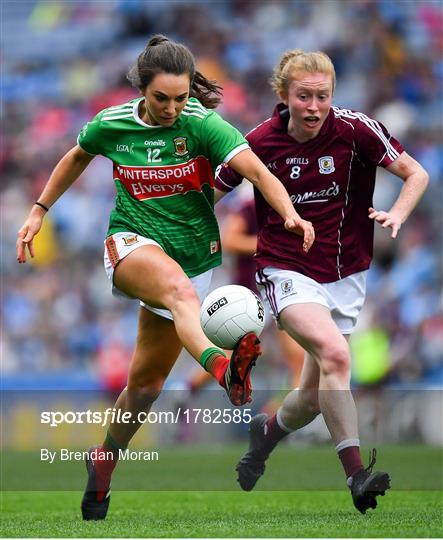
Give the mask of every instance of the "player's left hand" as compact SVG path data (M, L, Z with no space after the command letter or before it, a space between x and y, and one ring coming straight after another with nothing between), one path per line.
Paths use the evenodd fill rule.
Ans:
M284 225L286 230L293 232L298 235L303 236L303 251L307 253L313 244L315 239L315 232L312 223L303 219L299 217L292 217L286 219Z
M368 210L369 214L369 218L374 220L380 224L382 228L386 228L390 227L392 230L391 238L395 239L401 227L402 222L400 218L396 214L392 212L378 211L371 206Z

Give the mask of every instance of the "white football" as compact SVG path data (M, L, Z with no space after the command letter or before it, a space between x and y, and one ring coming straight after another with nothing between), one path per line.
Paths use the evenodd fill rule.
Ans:
M232 350L239 339L249 332L255 332L259 336L265 324L265 313L263 304L260 298L248 288L238 285L228 285L217 288L206 297L201 307L201 325L205 334L212 343L221 348Z

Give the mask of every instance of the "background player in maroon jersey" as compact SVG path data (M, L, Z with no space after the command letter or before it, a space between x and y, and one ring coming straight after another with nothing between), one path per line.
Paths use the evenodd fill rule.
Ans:
M376 451L368 468L364 469L361 460L356 408L350 389L351 361L348 340L364 301L366 272L372 259L373 221L390 230L393 239L420 199L428 183L428 174L379 123L361 113L331 106L335 84L335 69L329 57L321 52L309 53L296 49L285 53L275 69L272 84L280 100L271 117L246 135L251 147L267 166L284 183L299 214L313 223L316 231L316 243L308 254L302 252L300 240L285 233L278 216L256 191L255 196L259 230L257 256L258 286L279 324L307 350L299 389L288 394L276 415L270 418L263 414L255 416L250 425L250 448L237 465L239 483L243 489L250 491L265 470L265 461L277 443L289 433L306 425L322 413L343 466L356 508L363 513L377 505L376 497L390 487L389 474L381 472L371 473ZM383 167L403 180L404 184L396 201L388 211L376 210L372 202L377 166ZM230 191L242 178L228 167L221 169L216 184L220 191Z
M104 445L91 450L87 463L89 479L82 503L83 519L104 519L108 510L111 474L121 450L125 448L141 425L138 414L149 410L161 391L165 381L183 346L213 375L226 390L234 406L249 402L251 392L249 372L259 353L258 340L252 332L243 337L236 346L230 360L205 337L200 325L200 301L194 283L185 273L180 263L162 249L154 235L123 256L116 256L113 284L128 297L141 299L146 305L140 309L137 342L129 370L128 383L116 402L116 408L132 415L133 421L126 423L112 421ZM158 35L151 39L128 76L143 96L138 105L138 115L148 128L154 126L173 130L191 95L198 98L204 107L215 108L220 100L220 89L196 71L194 57L185 46L172 42L164 36ZM33 256L33 239L40 230L44 216L52 205L78 178L95 156L77 144L58 163L24 224L19 231L16 246L18 263L26 263L26 250ZM309 250L314 240L314 232L311 224L300 218L292 206L287 193L278 181L247 147L238 152L234 152L229 160L233 168L256 184L281 214L286 227L303 236L304 249ZM233 126L229 126L233 150L242 147L242 138ZM153 312L151 308L166 308L170 312L160 314ZM135 223L129 232L142 237ZM147 220L146 213L139 207L138 218ZM141 152L140 166L146 166L145 153ZM120 131L133 132L132 124ZM120 200L116 211L123 211ZM195 212L200 213L202 209L196 205ZM211 178L206 174L205 181L210 182ZM185 234L190 234L180 222Z

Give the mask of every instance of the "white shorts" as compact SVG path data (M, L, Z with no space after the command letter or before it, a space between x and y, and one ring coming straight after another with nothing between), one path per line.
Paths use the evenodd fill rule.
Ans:
M256 273L257 286L265 303L273 316L277 321L280 313L286 307L294 304L311 303L318 303L329 309L332 317L342 334L351 334L356 324L358 315L363 305L365 299L367 270L353 274L339 281L321 284L310 278L297 272L270 267L265 268Z
M112 294L117 297L122 297L131 298L116 287L113 282L114 271L118 263L134 250L145 245L154 245L163 248L155 241L130 232L119 232L107 238L104 242L105 247L104 252L104 265L106 273L112 285ZM212 276L213 268L203 273L194 277L190 278L196 292L200 299L200 303L207 296ZM140 301L140 305L146 309L163 317L168 319L173 320L172 314L168 309L155 308L149 305L144 302Z

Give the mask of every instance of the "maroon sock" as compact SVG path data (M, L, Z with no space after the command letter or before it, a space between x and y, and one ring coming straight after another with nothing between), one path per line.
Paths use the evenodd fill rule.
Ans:
M112 473L116 466L118 460L115 456L111 457L112 451L105 445L103 445L97 449L95 455L98 459L93 459L96 473L96 477L97 491L104 492L109 489Z
M265 433L264 444L265 442L265 449L270 452L277 444L281 440L290 433L281 428L278 423L276 414L275 414L267 420L264 431Z
M361 459L360 452L360 448L357 446L351 446L343 449L338 452L338 455L340 459L345 472L347 478L351 477L360 471L364 469Z

